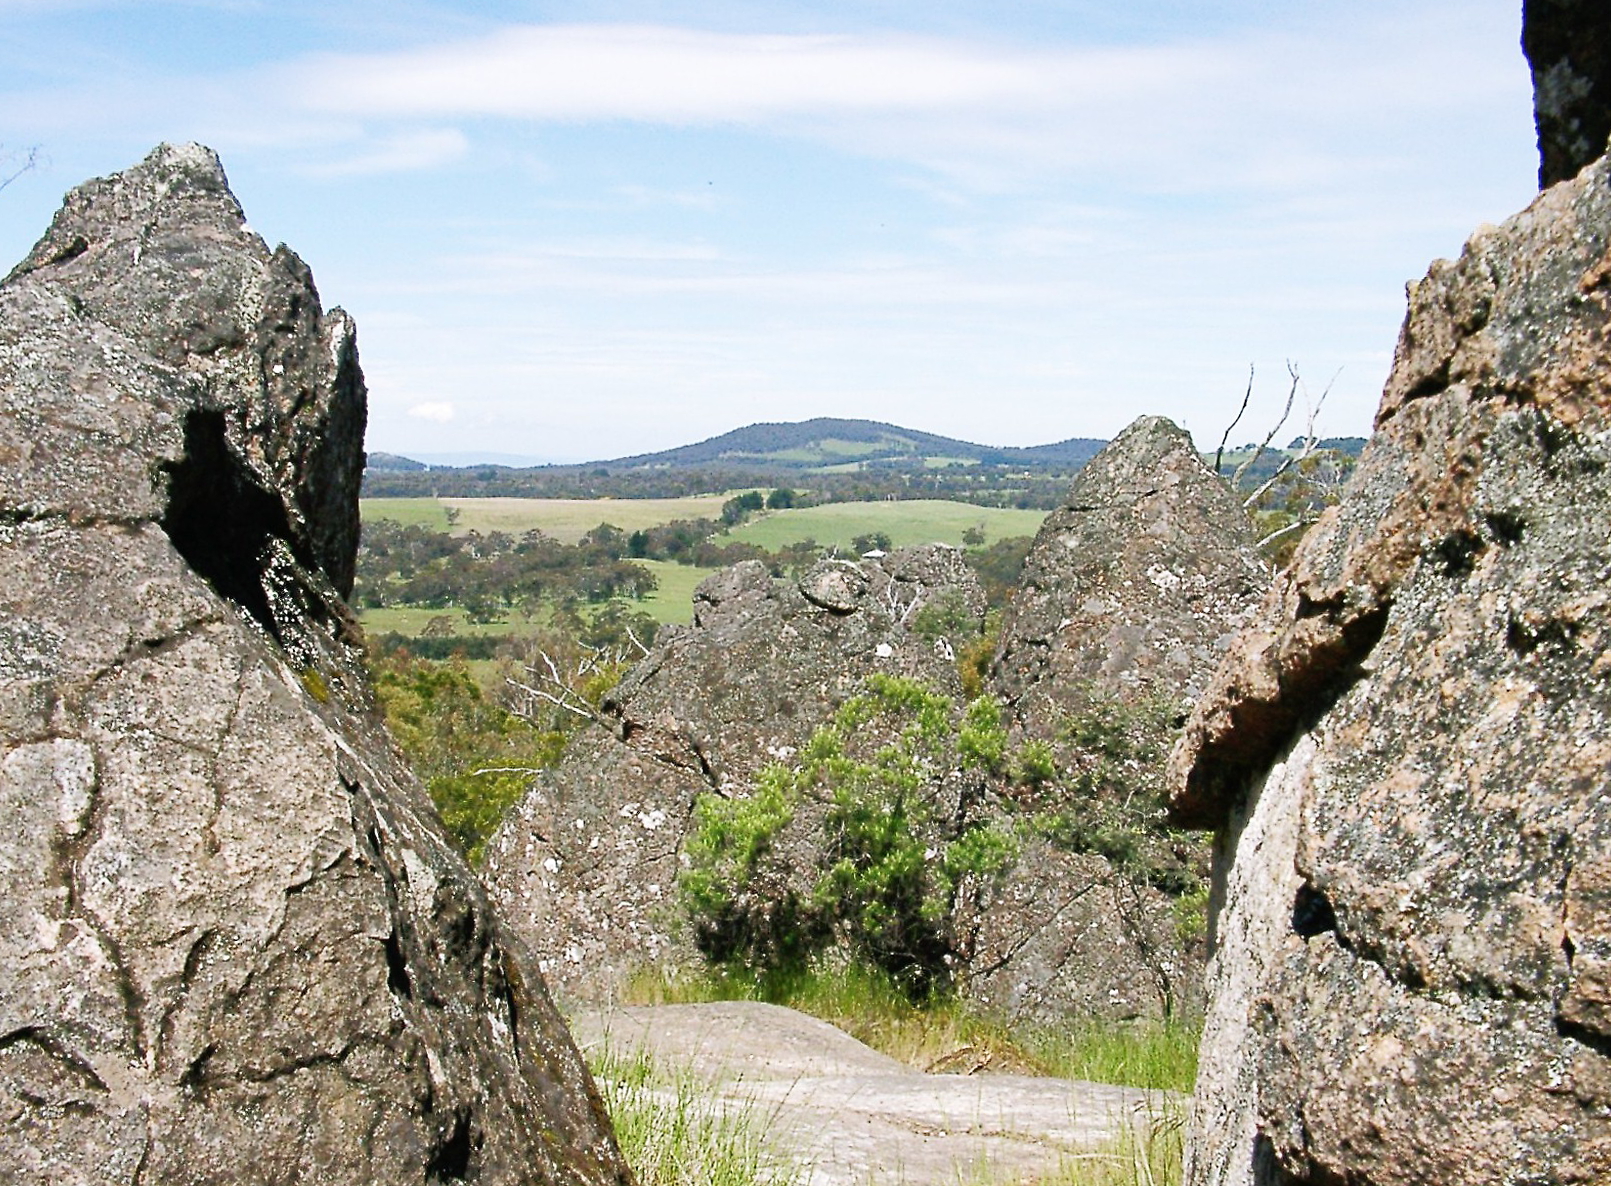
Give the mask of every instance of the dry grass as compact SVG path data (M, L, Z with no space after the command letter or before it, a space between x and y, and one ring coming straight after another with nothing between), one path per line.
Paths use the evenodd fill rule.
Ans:
M669 979L652 970L635 977L622 995L625 1004L667 1004L739 999L763 1000L786 1006L829 1022L867 1045L915 1069L936 1073L1022 1073L1189 1093L1195 1080L1198 1031L1194 1025L1179 1022L1126 1024L1087 1020L1055 1026L1009 1025L974 1013L954 997L914 1006L890 981L855 966L807 973L762 984L744 977L710 973Z

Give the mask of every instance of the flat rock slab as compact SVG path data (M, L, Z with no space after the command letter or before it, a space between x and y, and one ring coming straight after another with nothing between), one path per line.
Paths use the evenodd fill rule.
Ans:
M872 1049L827 1023L780 1006L751 1002L618 1008L584 1012L572 1018L572 1032L584 1050L606 1042L620 1055L644 1049L663 1067L684 1067L710 1081L714 1095L771 1116L770 1139L802 1167L801 1186L863 1186L870 1183L922 1186L971 1180L987 1168L994 1181L1034 1178L1129 1131L1143 1133L1150 1120L1180 1108L1167 1093L1078 1081L1010 1075L922 1074Z

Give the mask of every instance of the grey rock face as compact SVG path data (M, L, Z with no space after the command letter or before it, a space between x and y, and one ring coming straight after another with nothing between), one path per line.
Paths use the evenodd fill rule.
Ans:
M1535 114L1541 161L1538 179L1541 189L1575 176L1583 167L1604 154L1611 134L1611 11L1596 0L1525 0L1523 7L1523 47L1530 64L1535 93Z
M0 800L9 826L0 848L0 1179L59 1183L373 1182L629 1182L595 1092L529 958L503 928L373 717L340 593L352 580L365 397L349 319L322 309L305 265L283 247L272 253L245 225L216 157L194 145L158 148L142 165L75 190L38 247L0 287Z
M799 580L773 579L761 562L747 561L706 579L696 591L694 626L669 629L603 705L610 731L596 730L575 741L558 769L545 774L489 844L483 877L501 910L543 956L545 972L557 990L586 1000L607 997L639 966L686 966L699 958L678 928L673 896L695 800L704 791L745 794L756 771L772 760L787 760L874 673L909 676L953 697L961 692L947 642L909 629L925 607L944 601L978 630L985 604L976 579L955 550L937 545L859 561L823 560Z
M1201 692L1239 624L1247 619L1270 577L1257 552L1250 521L1227 484L1203 464L1188 434L1164 418L1142 417L1112 442L1077 476L1062 507L1047 518L1027 558L1023 581L1008 610L989 688L1003 699L1015 736L1051 742L1060 768L1100 779L1090 735L1114 728L1133 735L1116 791L1132 804L1161 798L1166 751L1188 703ZM987 1009L1050 1021L1074 1011L1115 1018L1158 1017L1201 1008L1202 952L1182 927L1171 896L1099 856L1036 841L981 919L968 994ZM1134 839L1148 863L1197 865L1199 854L1170 852L1173 845L1137 808Z
M1269 569L1256 552L1251 522L1227 484L1202 463L1189 434L1162 417L1142 417L1106 447L1078 474L1063 505L1046 519L1027 558L1023 578L1003 623L1001 649L991 675L991 686L1009 708L1018 727L1030 735L1048 736L1088 689L1125 699L1155 691L1182 701L1199 696L1233 636L1269 583Z
M1605 334L1611 319L1611 173L1602 159L1499 228L1479 231L1456 262L1439 261L1409 292L1409 310L1371 441L1341 503L1317 525L1198 705L1173 760L1172 805L1179 820L1220 829L1211 996L1187 1176L1192 1183L1590 1183L1611 1177L1611 761L1611 533L1611 404Z

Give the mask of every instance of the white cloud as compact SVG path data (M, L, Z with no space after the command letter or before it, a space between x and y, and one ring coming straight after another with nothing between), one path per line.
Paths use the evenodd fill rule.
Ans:
M458 129L421 129L393 134L354 154L303 166L299 171L307 175L318 177L356 176L427 169L459 159L468 151L468 141Z
M674 126L735 125L803 136L866 155L918 163L978 190L1011 187L1028 175L1093 171L1165 193L1201 193L1206 189L1285 190L1361 182L1396 168L1386 144L1411 146L1418 122L1454 119L1480 124L1495 110L1526 102L1526 76L1518 52L1512 71L1495 70L1494 44L1514 42L1489 15L1436 4L1411 12L1339 26L1335 21L1149 45L1037 45L899 34L755 35L636 25L517 25L480 36L388 53L318 55L276 69L264 85L320 117L371 122L489 118L541 123L632 122Z
M412 406L407 411L407 415L417 418L445 424L453 420L455 415L455 405L450 402L424 402Z
M498 116L538 120L637 120L660 123L758 122L779 117L855 111L926 111L982 107L1018 109L1042 106L1050 100L1135 93L1161 84L1188 85L1203 66L1199 55L1165 46L1057 52L906 36L743 35L660 27L613 25L512 26L484 37L400 53L319 57L298 66L310 105L368 116Z

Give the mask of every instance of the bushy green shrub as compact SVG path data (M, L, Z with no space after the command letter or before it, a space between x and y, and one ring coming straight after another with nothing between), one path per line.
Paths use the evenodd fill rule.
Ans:
M961 763L952 702L909 679L879 675L868 679L864 692L843 703L830 724L817 731L793 767L775 763L765 767L745 800L704 794L697 803L679 895L706 957L765 976L799 966L838 941L896 979L913 997L924 995L946 979L954 950L951 919L960 885L1001 873L1016 855L1016 842L1007 830L941 816L934 800L934 789ZM994 729L1004 747L998 707L973 713L975 733ZM812 868L794 867L776 851L782 835L793 827L793 860L810 853ZM993 736L980 744L985 755L999 752Z

